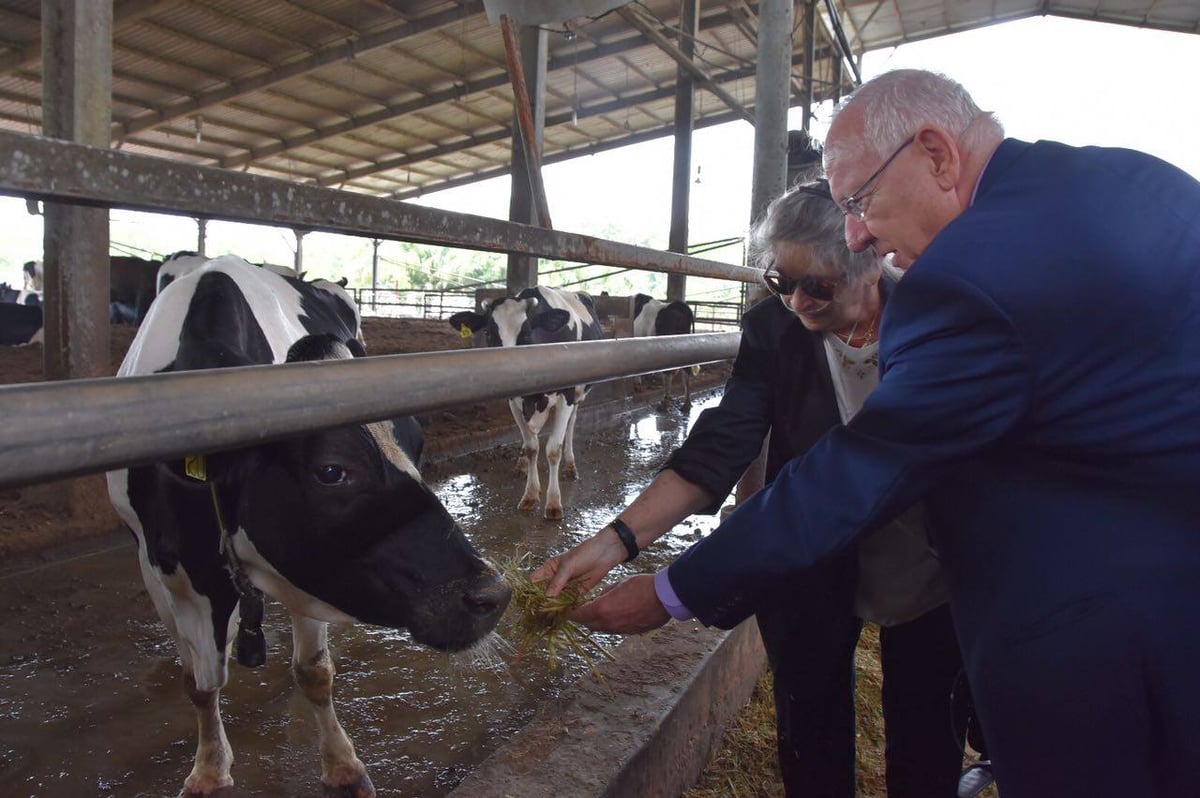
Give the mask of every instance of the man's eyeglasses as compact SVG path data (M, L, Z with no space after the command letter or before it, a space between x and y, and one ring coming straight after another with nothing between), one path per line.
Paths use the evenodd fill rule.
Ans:
M888 167L915 139L915 135L905 140L883 163L857 190L843 198L839 204L844 214L854 216L860 220L866 221L866 208L862 203L870 189Z
M837 287L841 281L815 277L807 275L797 278L788 277L777 272L768 270L762 276L762 280L769 291L782 298L789 297L799 290L810 298L820 301L832 301Z

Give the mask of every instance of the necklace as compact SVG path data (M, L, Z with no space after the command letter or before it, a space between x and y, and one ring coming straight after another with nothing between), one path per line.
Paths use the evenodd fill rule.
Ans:
M831 342L831 352L835 355L843 370L854 374L860 379L865 379L870 371L878 368L878 352L872 352L860 361L856 357L852 358L850 353L870 346L876 339L875 331L879 317L878 312L872 318L864 334L863 340L856 345L852 343L858 325L858 321L853 325L848 336L843 341L840 334L836 333L832 336L838 340Z

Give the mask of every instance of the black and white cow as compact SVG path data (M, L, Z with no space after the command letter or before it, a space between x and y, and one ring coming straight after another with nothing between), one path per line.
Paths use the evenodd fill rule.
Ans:
M664 302L654 299L648 295L639 293L634 296L634 337L688 334L692 333L694 318L692 310L686 303L680 301ZM663 372L664 395L657 409L664 411L668 410L672 380L676 372L681 374L685 393L683 404L685 410L691 408L690 382L691 370L686 368Z
M14 301L0 303L0 345L12 346L38 342L42 341L43 323L43 308L39 305L20 304Z
M177 251L167 256L157 270L155 285L157 294L161 294L170 283L187 275L196 270L206 263L209 259L193 251Z
M602 335L600 325L592 300L587 294L546 287L525 289L516 298L502 297L487 304L481 312L465 311L452 315L448 321L455 330L466 328L474 333L486 331L489 347L511 346L599 339ZM534 510L539 502L541 489L537 463L540 433L553 410L554 421L546 443L548 479L544 517L551 520L561 519L563 515L559 478L559 465L563 464L565 478L576 479L578 475L573 447L573 433L579 404L587 396L588 386L581 385L561 392L531 395L508 400L510 409L522 436L523 445L516 469L527 476L525 490L518 509Z
M297 438L206 456L204 481L196 480L180 460L108 473L109 498L136 538L143 579L159 614L177 642L186 692L197 711L199 743L193 768L183 787L187 796L211 796L231 787L231 752L219 714L219 692L226 682L235 629L238 660L257 665L266 654L251 611L261 611L254 587L279 600L291 615L294 634L293 672L296 684L315 712L325 794L374 796L369 776L337 720L330 699L334 669L327 649L326 622L361 622L409 630L414 640L445 652L469 648L490 633L511 598L508 586L480 557L418 472L423 440L415 419L405 417L314 432ZM356 310L327 290L227 257L212 260L162 290L140 328L117 376L258 364L346 359L360 352Z

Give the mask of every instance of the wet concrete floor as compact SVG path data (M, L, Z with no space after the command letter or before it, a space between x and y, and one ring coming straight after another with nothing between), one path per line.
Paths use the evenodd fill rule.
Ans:
M175 796L191 766L195 748L195 716L182 690L176 653L142 586L131 539L124 535L98 542L59 560L0 569L0 769L0 795L8 797ZM349 624L330 628L331 649L338 672L334 686L334 706L381 796L438 796L446 794L475 766L522 727L541 703L586 674L586 663L568 655L553 672L541 654L520 657L496 644L488 656L452 657L415 646L405 632ZM681 442L698 411L717 402L720 393L702 395L691 414L636 412L608 430L576 433L579 482L562 482L566 519L557 523L514 510L525 483L514 471L516 445L432 465L425 473L444 503L484 554L496 561L511 557L519 543L538 562L595 533L643 488L670 451ZM290 626L279 604L268 604L268 663L253 671L233 664L221 704L234 756L233 774L239 795L273 797L319 795L316 730L303 700L294 695L290 670ZM656 569L716 524L713 518L697 517L684 522L630 566L620 566L613 576ZM597 637L612 648L619 641Z

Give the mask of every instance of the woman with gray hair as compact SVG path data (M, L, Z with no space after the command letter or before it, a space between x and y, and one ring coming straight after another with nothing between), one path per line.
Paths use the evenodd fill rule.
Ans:
M843 240L843 216L823 180L801 184L773 202L752 232L750 251L772 296L743 316L741 346L720 405L701 414L683 445L671 455L656 478L612 523L563 555L550 559L534 574L554 596L572 579L587 589L692 513L716 513L770 434L765 476L769 483L787 461L804 454L830 427L850 421L878 382L878 335L881 313L894 284L882 277L880 263L868 253L850 253ZM951 694L961 665L940 571L926 544L923 526L915 511L811 571L755 612L774 676L779 756L787 795L809 798L853 798L855 792L854 654L864 618L881 624L888 798L954 798L962 760L962 738L956 736Z

